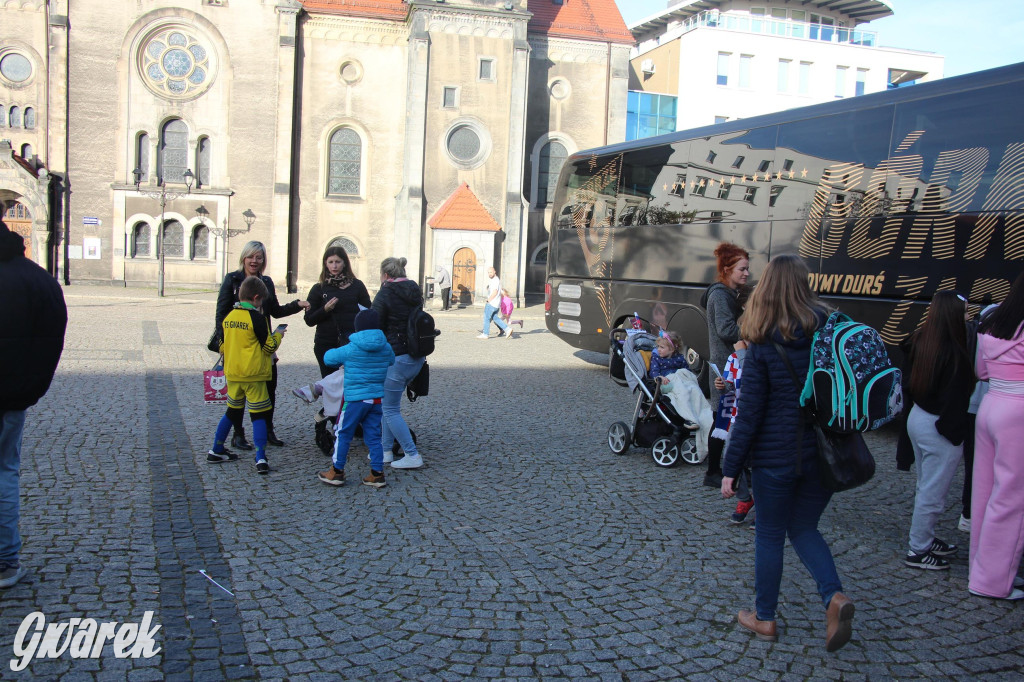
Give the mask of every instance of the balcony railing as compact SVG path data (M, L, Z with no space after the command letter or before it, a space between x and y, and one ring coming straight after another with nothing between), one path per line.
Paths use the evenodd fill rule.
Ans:
M660 39L661 43L700 27L716 28L784 37L866 46L875 46L877 37L876 32L818 23L774 19L767 17L722 13L716 10L709 10L692 16L664 34Z

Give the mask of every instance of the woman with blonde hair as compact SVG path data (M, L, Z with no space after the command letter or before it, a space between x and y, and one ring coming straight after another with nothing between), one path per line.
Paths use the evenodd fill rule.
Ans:
M815 433L805 419L798 400L803 387L794 383L789 367L799 376L806 376L811 360L810 350L813 333L825 323L829 309L808 286L808 268L797 255L781 255L771 260L750 298L740 322L740 335L750 343L743 365L743 386L725 457L722 497L733 497L735 480L745 465L752 467L752 489L759 509L755 532L755 610L740 610L737 621L761 640L777 640L776 613L783 567L784 546L787 537L814 581L826 612L826 649L833 652L847 643L851 636L854 605L844 594L829 547L816 526L832 495L820 482Z
M259 276L267 287L269 295L264 303L262 312L268 319L268 323L272 325L270 318L278 318L292 315L310 306L307 301L297 299L282 306L278 300L273 280L264 274L267 262L267 253L264 244L258 241L249 241L242 248L239 259L239 269L226 275L220 288L216 308L216 328L220 329L223 320L239 301L238 293L242 283L248 276ZM273 407L276 398L277 372L277 360L275 356L272 368L272 379L267 384L272 406L266 418L268 431L267 442L278 447L285 445L274 432L273 421ZM253 446L246 441L244 432L236 432L231 442L233 446L242 450L252 450Z
M402 397L408 384L418 375L426 358L410 356L407 342L409 318L414 309L423 303L422 293L418 284L406 277L407 259L390 257L382 261L380 271L381 286L372 303L372 309L378 313L383 331L395 355L395 363L389 367L384 387L385 391L382 401L382 441L384 449L384 461L396 469L416 469L422 467L423 461L409 428L401 413ZM393 461L392 445L396 439L404 452L403 458Z

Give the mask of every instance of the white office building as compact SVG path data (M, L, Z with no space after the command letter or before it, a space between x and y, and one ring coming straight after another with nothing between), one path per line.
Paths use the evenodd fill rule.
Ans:
M883 46L883 37L871 30L870 21L894 14L894 1L885 0L671 0L665 10L629 26L638 43L631 54L627 140L644 137L899 87L943 77L944 57L933 53Z

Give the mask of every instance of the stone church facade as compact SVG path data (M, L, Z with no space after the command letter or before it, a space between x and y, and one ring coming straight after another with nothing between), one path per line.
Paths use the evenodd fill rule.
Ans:
M318 278L323 249L338 242L349 251L357 275L375 288L377 264L388 255L407 257L410 276L422 280L445 264L467 304L483 289L486 269L493 265L516 296L542 290L550 196L561 162L576 150L624 140L630 36L612 0L213 0L108 2L101 0L19 0L0 4L0 195L6 221L29 239L31 257L65 281L150 287L160 276L160 225L166 286L217 287L225 272L237 268L239 248L249 239L261 240L269 250L268 274L291 290L303 289Z

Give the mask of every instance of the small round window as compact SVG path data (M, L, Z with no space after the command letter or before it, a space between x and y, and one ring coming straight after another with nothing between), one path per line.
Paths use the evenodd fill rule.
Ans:
M454 124L448 131L444 139L444 147L451 161L458 167L464 169L471 169L480 166L490 153L490 138L485 129L474 121L463 120Z
M16 84L20 84L29 80L32 75L32 63L25 55L15 52L9 52L0 57L0 75L9 82Z
M180 98L194 97L207 89L213 80L214 63L210 51L199 38L177 27L160 30L152 35L145 43L139 62L139 66L147 86L156 93L167 97Z

